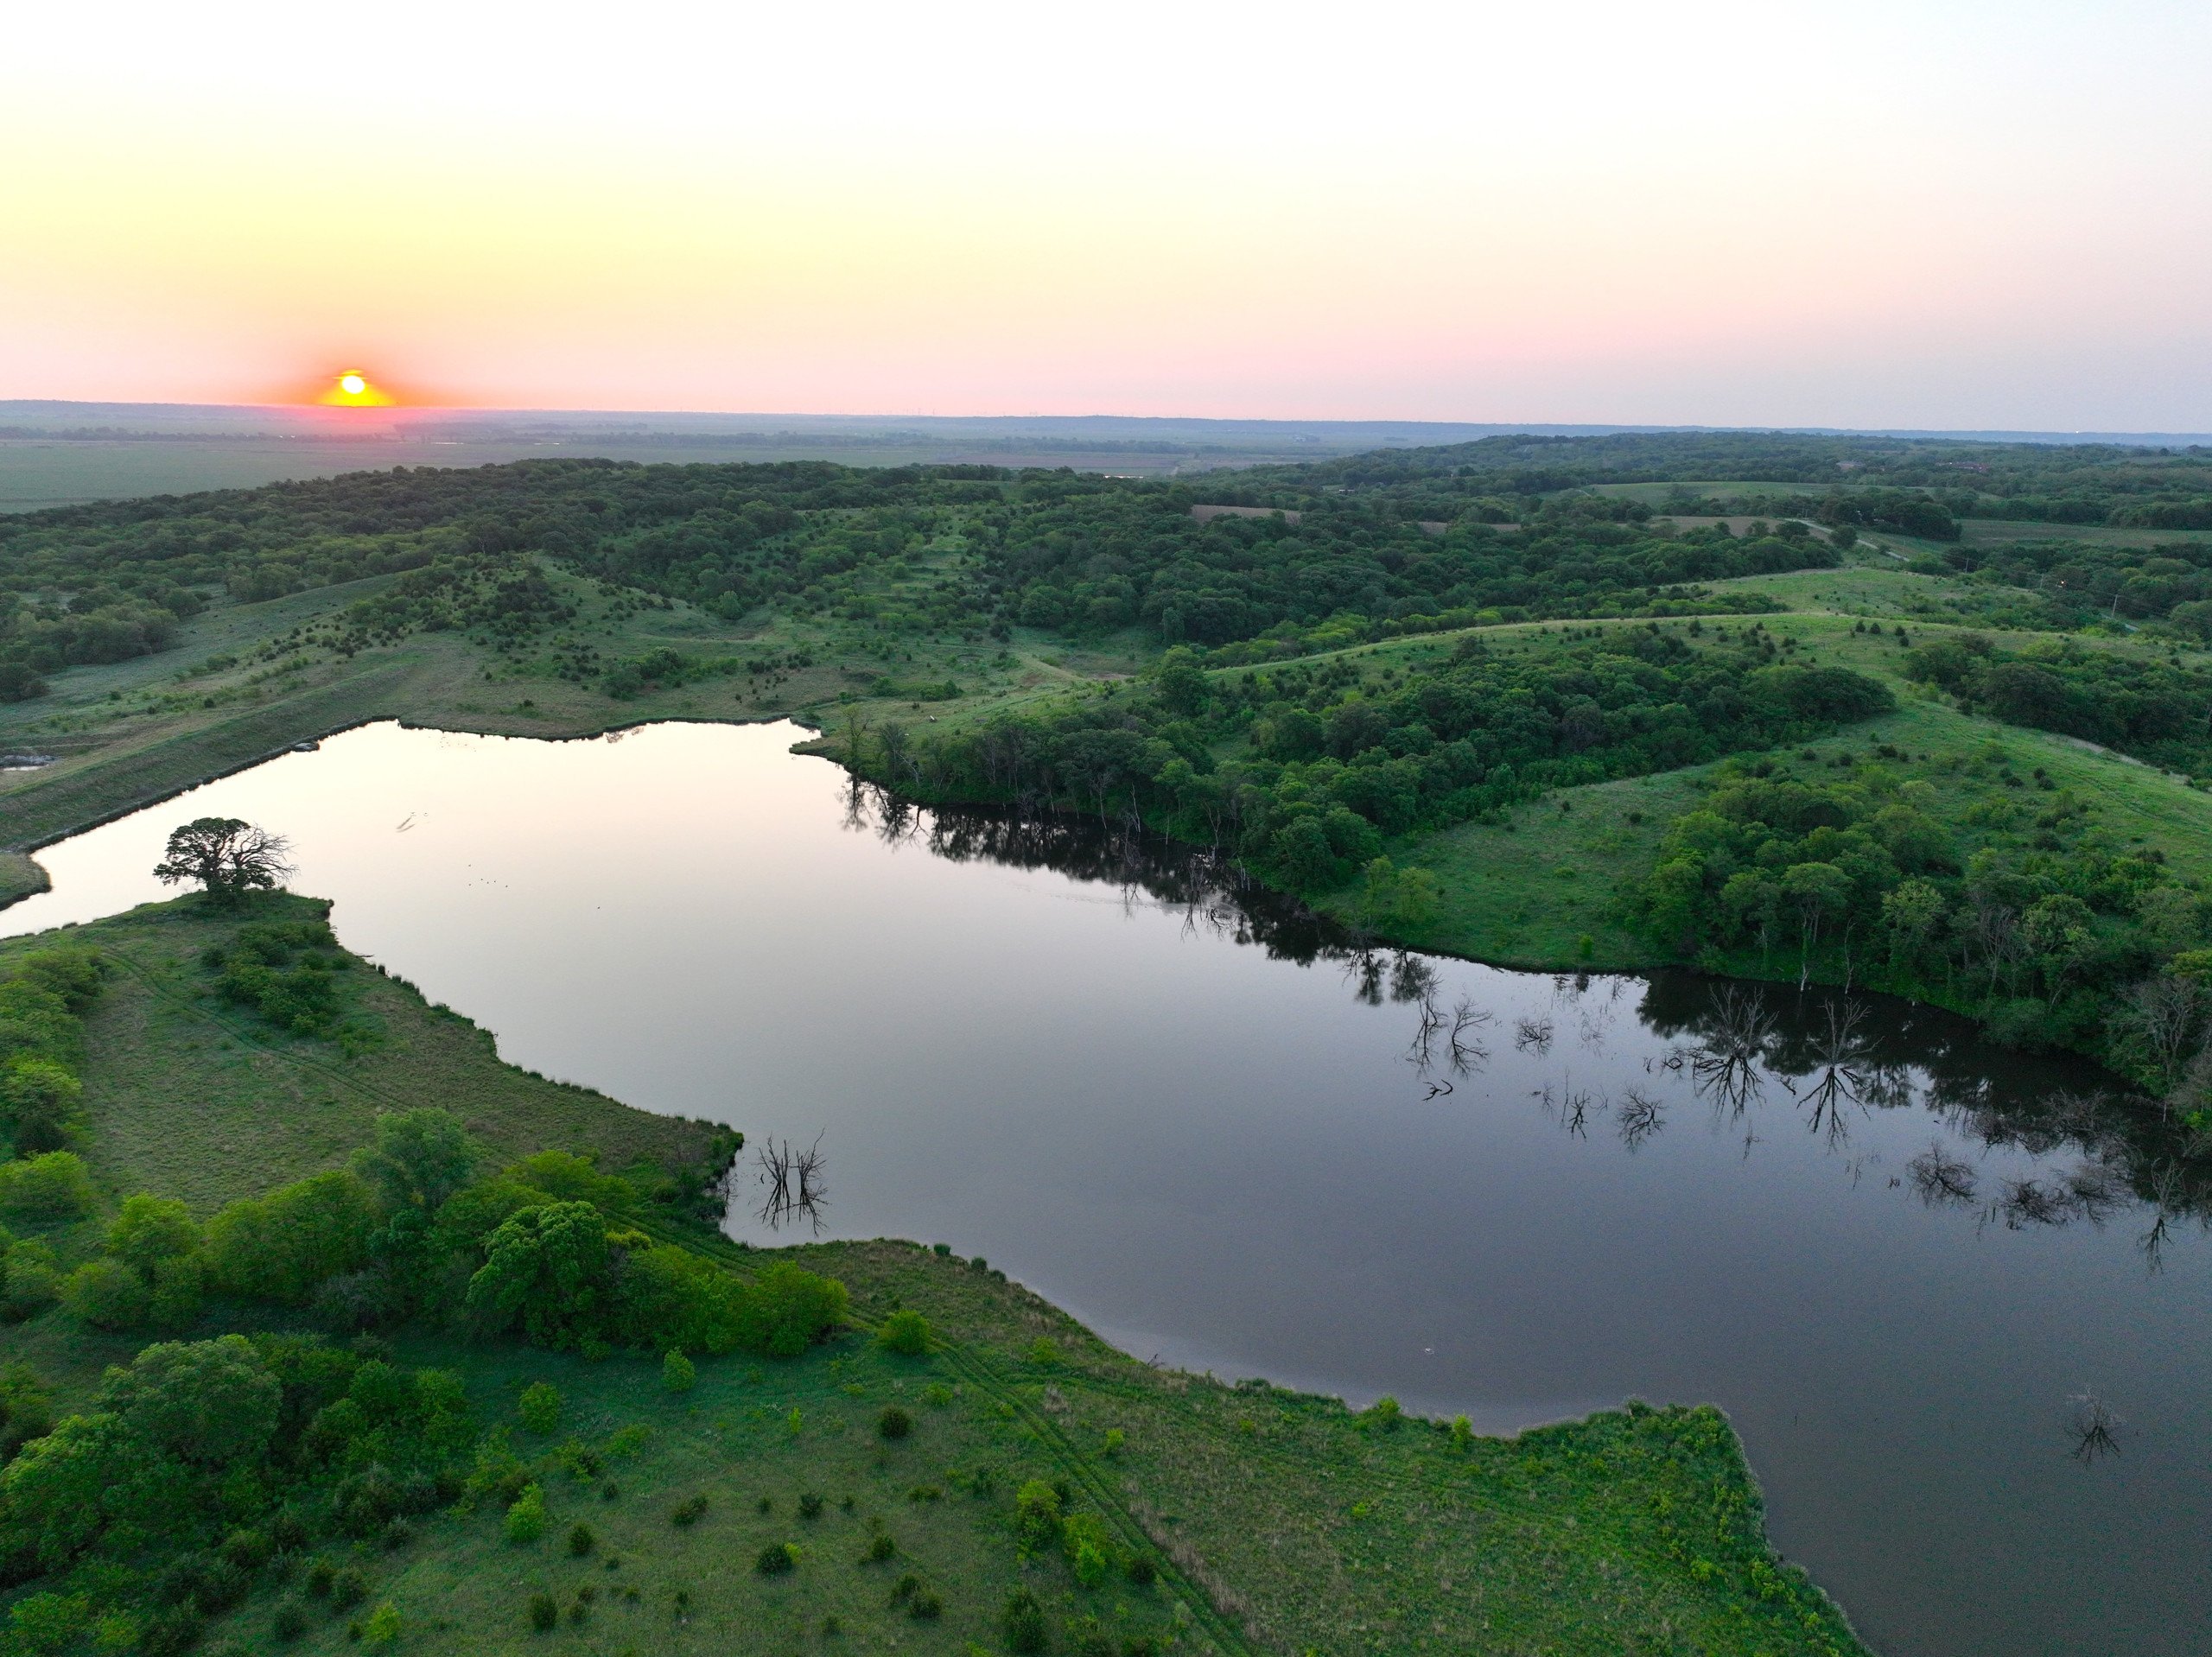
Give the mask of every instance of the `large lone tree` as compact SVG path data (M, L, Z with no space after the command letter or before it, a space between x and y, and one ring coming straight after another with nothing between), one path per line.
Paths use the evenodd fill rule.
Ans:
M164 857L153 872L165 885L197 880L219 904L236 904L247 892L274 888L293 872L286 839L238 819L205 817L175 828L169 836Z

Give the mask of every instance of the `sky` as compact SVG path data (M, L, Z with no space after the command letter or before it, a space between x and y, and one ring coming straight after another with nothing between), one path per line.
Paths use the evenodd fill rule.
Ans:
M349 368L400 404L884 414L1082 414L2179 431L2212 430L2212 5L2139 0L1515 4L938 3L380 4L120 3L16 10L0 69L0 398L311 403Z

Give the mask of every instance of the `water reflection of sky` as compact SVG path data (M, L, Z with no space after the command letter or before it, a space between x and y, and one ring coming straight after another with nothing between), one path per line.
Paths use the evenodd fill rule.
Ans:
M832 766L786 754L791 727L651 727L620 740L551 745L384 727L358 730L49 850L56 890L0 914L11 932L92 917L163 894L146 873L174 823L210 811L246 816L293 836L302 889L333 897L341 937L497 1032L504 1057L656 1109L730 1120L762 1142L820 1148L818 1215L828 1235L906 1235L987 1257L1143 1356L1451 1412L1498 1430L1641 1397L1719 1402L1732 1414L1767 1489L1777 1542L1815 1569L1881 1648L1895 1653L2195 1652L2212 1608L2201 1538L2210 1530L2212 1256L2164 1128L2085 1065L1997 1053L1940 1013L1682 979L1553 978L1376 951L1184 867L1137 858L1072 824L934 819L852 797ZM2075 1460L2084 1394L2110 1402L2120 1452ZM741 1200L732 1228L766 1239L759 1203Z

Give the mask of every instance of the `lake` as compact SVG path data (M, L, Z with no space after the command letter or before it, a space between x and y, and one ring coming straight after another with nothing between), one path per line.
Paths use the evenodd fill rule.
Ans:
M570 744L448 734L381 724L347 733L45 850L55 889L0 912L0 933L86 920L168 894L148 873L170 828L196 815L242 816L292 838L299 890L332 898L341 939L495 1032L505 1058L655 1110L721 1119L766 1141L818 1148L828 1199L811 1215L764 1216L753 1150L740 1167L729 1227L740 1237L903 1235L985 1257L1141 1357L1451 1414L1500 1432L1642 1398L1722 1406L1746 1441L1777 1545L1834 1591L1875 1647L1891 1654L2202 1654L2212 1617L2212 1255L2204 1178L2183 1178L2158 1115L2086 1063L1993 1050L1960 1019L1897 1002L1677 978L1552 977L1371 950L1167 847L1111 839L1081 823L903 810L790 747L798 727L660 725ZM2094 1408L2116 1417L2114 1453L2081 1439Z

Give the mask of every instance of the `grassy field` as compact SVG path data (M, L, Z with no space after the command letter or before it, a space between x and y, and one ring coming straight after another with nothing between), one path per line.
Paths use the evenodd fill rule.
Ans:
M188 898L64 930L70 939L98 949L115 969L86 1020L87 1158L99 1183L118 1196L142 1190L182 1198L203 1216L225 1202L337 1165L367 1139L378 1112L435 1103L459 1116L504 1159L550 1146L594 1153L609 1171L644 1165L675 1176L697 1171L715 1141L711 1127L642 1112L589 1090L550 1081L499 1062L492 1035L355 958L340 976L342 1006L364 1029L366 1045L350 1057L338 1043L278 1031L253 1011L219 1000L200 952L231 936L239 920ZM250 906L251 917L320 912L310 900L276 897ZM0 968L53 935L0 943Z
M2060 524L2022 520L1970 519L1962 521L1961 545L1977 547L2025 542L2066 542L2101 547L2139 548L2182 543L2202 545L2212 542L2212 531L2119 527L2099 524Z
M885 1241L753 1251L670 1215L645 1226L741 1273L786 1257L849 1283L855 1326L794 1361L701 1360L696 1390L668 1393L655 1357L619 1355L599 1362L413 1328L394 1331L399 1357L460 1372L482 1427L505 1426L545 1494L550 1521L541 1540L509 1543L497 1507L432 1514L381 1545L321 1543L312 1557L365 1576L366 1598L341 1610L305 1591L311 1559L262 1571L246 1603L208 1629L217 1653L271 1651L281 1607L306 1612L302 1652L348 1651L375 1608L394 1608L402 1651L424 1653L1005 1652L1007 1596L1026 1589L1044 1608L1051 1650L1067 1654L1463 1652L1829 1654L1859 1650L1837 1609L1764 1545L1758 1495L1726 1422L1713 1410L1630 1408L1497 1440L1267 1387L1158 1369L1121 1354L1001 1273L923 1245ZM507 1155L552 1144L600 1152L602 1165L696 1155L700 1132L498 1064L486 1037L358 962L345 970L346 1006L380 1023L385 1041L352 1060L210 1000L198 953L235 924L186 898L70 931L115 967L85 1024L86 1152L109 1201L141 1188L208 1207L340 1161L382 1108L435 1099ZM59 1309L0 1330L0 1359L29 1362L64 1408L81 1407L139 1342L90 1330ZM1059 1484L1065 1511L1100 1527L1113 1568L1086 1587L1058 1546L1022 1545L1014 1495L1031 1479ZM897 1308L923 1311L936 1338L926 1355L896 1356L868 1339L869 1327ZM540 1437L517 1422L520 1389L542 1380L564 1400L558 1428ZM271 1326L268 1311L218 1306L194 1334ZM48 1235L67 1264L97 1248L98 1217ZM790 1543L796 1568L762 1576L754 1561ZM550 1596L557 1626L537 1632L530 1604ZM893 1406L913 1424L895 1439L880 1430ZM276 898L267 912L310 911L310 900Z
M0 852L0 908L18 899L47 890L50 884L44 868L29 856L19 853Z

